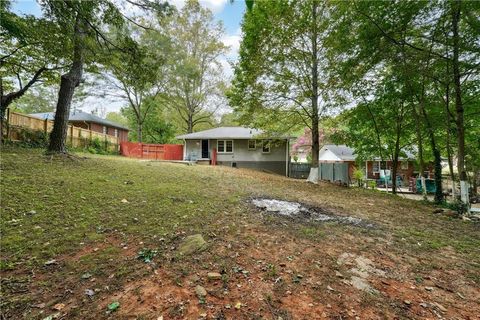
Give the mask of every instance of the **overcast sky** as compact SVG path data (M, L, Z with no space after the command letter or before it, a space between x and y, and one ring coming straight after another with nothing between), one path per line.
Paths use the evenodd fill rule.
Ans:
M236 0L232 2L229 0L199 0L200 4L208 8L214 13L215 19L222 21L225 28L226 33L222 40L225 44L230 47L228 54L221 58L221 62L224 68L224 72L229 79L232 75L232 71L230 66L230 62L235 62L238 57L238 51L240 39L240 25L245 9L245 0ZM35 0L13 0L13 10L20 14L31 14L37 16L42 15L40 7ZM100 101L96 98L91 99L87 98L79 107L84 111L88 112L100 105L106 106L107 111L118 111L123 103ZM174 5L178 8L182 8L186 0L170 0L169 3ZM121 3L123 0L117 0Z

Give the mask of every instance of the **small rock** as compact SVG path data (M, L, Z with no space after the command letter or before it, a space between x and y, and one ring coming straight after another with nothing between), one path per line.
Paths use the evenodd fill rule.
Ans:
M186 237L183 241L179 246L178 250L181 255L188 255L192 254L196 252L200 252L206 249L206 243L202 235L200 234L197 234Z
M207 277L210 280L219 280L223 277L222 276L220 273L216 272L208 272Z
M130 202L126 199L122 199L121 202L123 203L127 203Z
M231 309L231 305L230 304L226 304L228 305L225 305L226 310L227 309Z
M198 298L202 300L203 299L207 296L207 292L205 288L199 285L198 284L195 288L195 292Z
M47 266L59 263L54 259L53 259L51 260L50 260L44 263L46 264L43 265Z
M37 213L35 210L32 210L28 212L29 215L33 215Z
M92 277L92 274L91 274L87 272L88 273L84 273L81 277L83 279L88 279Z
M425 287L425 290L429 291L433 291L434 288L432 287Z
M344 277L343 274L338 271L335 271L335 273L336 277L343 278Z
M428 306L428 304L426 303L420 303L420 306L424 308L427 308Z
M409 300L404 300L404 304L409 305L411 305L412 302Z
M85 292L86 295L90 297L94 296L95 292L94 291L90 289L86 289Z
M327 286L327 289L330 291L335 291L331 286Z

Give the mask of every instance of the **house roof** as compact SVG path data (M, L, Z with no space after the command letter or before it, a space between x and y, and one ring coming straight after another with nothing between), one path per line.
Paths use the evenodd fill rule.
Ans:
M125 130L129 130L128 128L122 125L106 119L101 118L93 114L80 111L72 111L69 117L69 121L74 121L89 122L117 128ZM43 120L47 119L50 120L54 120L55 114L54 112L49 112L45 113L34 113L29 115L39 118Z
M256 129L241 127L219 127L215 128L206 130L182 135L175 137L178 139L192 140L193 139L250 139L257 138L265 133L261 130ZM268 137L271 138L284 139L288 139L289 137L284 136L282 137Z
M328 150L341 160L346 161L353 161L356 159L355 150L345 145L338 145L328 144L330 145L325 145L322 147L320 152Z
M320 150L320 154L328 150L334 154L338 158L343 161L355 161L357 156L354 149L349 147L345 145L338 145L328 144L323 146ZM401 150L407 157L399 157L399 160L407 160L407 159L411 160L415 159L415 155L411 152L407 150ZM379 161L382 159L379 157L374 157L368 160L374 160Z

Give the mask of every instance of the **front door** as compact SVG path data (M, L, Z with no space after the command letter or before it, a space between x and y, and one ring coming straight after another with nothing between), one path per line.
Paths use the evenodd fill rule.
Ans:
M209 157L209 150L208 146L209 146L208 140L202 140L202 158L204 159L208 159Z

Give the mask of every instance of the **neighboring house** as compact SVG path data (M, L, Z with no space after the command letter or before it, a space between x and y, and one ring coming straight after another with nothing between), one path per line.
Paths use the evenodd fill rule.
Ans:
M216 164L242 168L248 168L257 169L284 175L288 175L289 152L289 137L267 137L259 130L241 127L220 127L189 134L181 135L175 138L184 140L184 159L201 163Z
M319 156L319 163L330 163L335 162L348 163L348 172L350 180L352 180L354 171L356 167L356 157L355 150L345 145L330 145L325 145L320 149ZM381 179L381 170L392 170L392 165L393 161L383 161L378 157L365 161L366 168L365 171L367 179ZM405 152L408 157L400 157L397 169L397 175L406 183L409 179L409 178L419 174L415 170L415 158L411 153ZM431 175L431 166L429 165L425 174L427 177Z
M79 111L71 111L69 118L69 124L70 124L76 127L79 127L97 132L106 134L117 137L119 138L119 142L128 141L128 135L129 129L124 126L114 122L104 119L92 114ZM50 112L46 113L38 113L30 114L31 116L45 120L54 120L55 114L54 112Z

